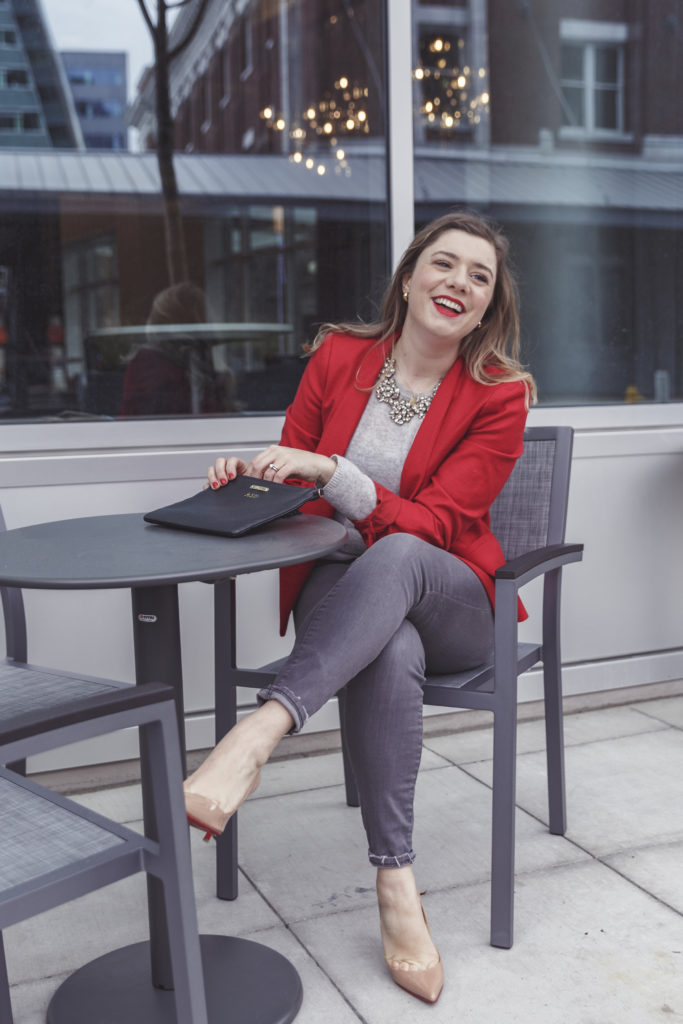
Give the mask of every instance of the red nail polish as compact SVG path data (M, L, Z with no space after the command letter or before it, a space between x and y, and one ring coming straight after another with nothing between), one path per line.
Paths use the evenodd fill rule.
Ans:
M231 472L229 475L229 479L231 480L235 478L235 473Z
M220 483L223 485L227 484L227 482L228 482L226 478L221 478Z
M212 488L216 489L218 487L218 483L217 482L213 482L212 484Z

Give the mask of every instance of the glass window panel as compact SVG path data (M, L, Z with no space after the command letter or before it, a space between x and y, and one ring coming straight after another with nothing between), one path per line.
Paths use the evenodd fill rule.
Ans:
M8 69L6 73L6 82L8 87L15 88L24 88L28 86L29 82L29 78L27 70L23 69Z
M477 77L468 63L466 41L463 34L450 27L423 25L420 29L418 48L418 63L415 74L419 97L420 121L423 130L422 137L425 141L434 141L469 133L476 115L479 94Z
M584 48L576 45L564 44L561 48L561 76L563 80L583 81L584 75Z
M619 127L618 120L617 93L613 90L597 89L594 95L594 119L595 127L599 129L615 130Z
M614 38L628 38L628 45L603 43L586 20L586 39L561 40L556 19L540 17L542 5L535 5L523 27L518 6L501 0L471 1L457 26L470 54L483 53L491 113L488 136L480 136L476 145L440 147L437 155L424 145L415 145L416 223L422 225L456 207L473 208L499 222L509 238L520 287L522 356L537 381L542 405L614 404L671 400L683 402L683 304L680 287L683 202L680 174L682 136L677 104L671 100L683 91L682 65L670 59L671 36L652 5L645 5L630 21L614 22ZM414 53L421 53L426 6L414 0ZM590 6L590 16L608 22L618 6L601 1ZM644 96L636 121L629 121L628 95ZM415 109L416 140L422 112ZM440 25L443 7L433 21Z
M135 4L127 11L107 0L66 8L62 0L45 0L22 28L40 38L43 23L63 54L64 75L54 74L54 55L41 43L13 81L37 81L35 111L19 116L6 108L4 136L35 124L31 145L44 145L46 193L36 201L22 192L0 209L0 233L11 257L0 319L11 308L16 330L9 331L7 373L0 379L0 414L4 420L40 418L43 415L121 416L240 415L286 409L306 362L299 357L321 322L371 313L370 296L387 279L385 28L382 6L368 0L270 0L235 5L209 4L205 16L210 21L171 67L170 90L183 241L169 248L165 239L164 203L149 179L156 175L154 77L151 38ZM87 148L98 149L97 171L75 149L75 113ZM170 21L171 46L181 41L193 4ZM55 346L63 344L65 375L50 376ZM170 204L170 236L180 239L179 223ZM134 118L130 133L121 126L128 103ZM28 165L21 180L34 180L36 167ZM12 40L10 25L1 38L6 46Z
M585 126L585 91L583 87L564 86L562 91L565 103L562 111L564 124L576 126Z
M614 46L595 46L595 74L596 82L600 84L618 83L618 49Z

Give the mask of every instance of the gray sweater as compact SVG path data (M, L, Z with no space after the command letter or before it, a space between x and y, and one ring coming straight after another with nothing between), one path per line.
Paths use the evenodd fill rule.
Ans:
M375 481L398 494L403 465L422 420L417 415L406 424L396 424L390 418L388 405L377 400L373 391L350 442L345 456L333 455L338 466L324 489L325 497L335 510L335 518L346 526L349 536L343 545L329 559L349 560L365 551L365 543L352 523L367 517L377 504ZM409 397L410 393L400 388L402 395Z

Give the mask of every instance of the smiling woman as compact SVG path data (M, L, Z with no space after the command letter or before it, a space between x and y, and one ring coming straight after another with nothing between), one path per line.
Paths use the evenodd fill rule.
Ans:
M450 672L480 664L493 645L493 574L505 559L489 527L488 511L522 451L522 437L533 381L517 361L517 316L504 236L491 224L466 212L446 215L420 231L402 258L386 294L379 323L326 325L317 336L306 371L285 420L281 440L247 461L235 455L218 458L207 474L211 488L230 487L235 477L318 482L325 495L307 508L314 514L338 518L347 527L348 541L325 561L281 572L282 630L293 607L297 633L293 652L272 683L258 695L260 707L231 730L185 784L189 823L211 835L220 835L234 812L258 785L261 768L285 733L300 731L311 716L344 687L346 732L372 864L376 866L380 927L386 960L395 983L421 999L436 1002L443 983L443 967L425 920L412 870L413 795L422 742L422 691L426 671Z
M418 232L400 261L384 299L380 320L366 324L350 323L323 325L309 350L313 351L334 331L378 339L379 344L392 338L392 358L400 358L403 372L398 375L408 387L438 380L460 355L474 380L489 384L518 380L525 381L530 402L536 397L534 377L521 366L517 287L508 265L509 243L504 234L491 222L467 211L455 211L433 221Z

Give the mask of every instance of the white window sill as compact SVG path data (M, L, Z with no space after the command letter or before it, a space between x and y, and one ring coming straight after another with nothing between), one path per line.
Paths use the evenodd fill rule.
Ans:
M616 130L600 129L589 129L581 127L566 126L562 126L559 130L558 136L560 140L571 141L601 141L623 144L633 143L634 139L633 133L629 133Z

